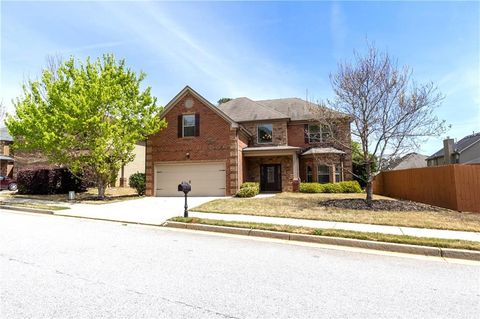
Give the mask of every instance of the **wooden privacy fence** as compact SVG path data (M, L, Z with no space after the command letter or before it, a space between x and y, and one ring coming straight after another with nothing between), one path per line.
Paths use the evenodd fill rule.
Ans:
M382 195L400 199L410 200L447 208L459 211L473 212L480 213L480 165L468 165L456 164L450 165L400 170L382 172L375 177L373 185L374 194Z

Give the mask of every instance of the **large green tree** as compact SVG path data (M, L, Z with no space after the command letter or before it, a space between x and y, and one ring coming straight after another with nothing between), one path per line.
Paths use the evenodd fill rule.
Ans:
M152 96L150 87L141 90L141 83L146 75L142 72L137 74L125 65L125 60L116 60L113 55L106 55L95 60L88 58L85 62L77 61L73 58L59 64L55 69L49 68L44 69L40 80L32 80L23 85L23 95L14 100L15 114L7 117L6 124L14 140L15 148L25 150L40 150L52 163L66 166L79 175L87 169L96 177L99 198L104 198L107 185L111 178L117 174L122 165L132 160L135 143L158 131L166 126L166 122L159 117L162 108L156 105L156 98Z

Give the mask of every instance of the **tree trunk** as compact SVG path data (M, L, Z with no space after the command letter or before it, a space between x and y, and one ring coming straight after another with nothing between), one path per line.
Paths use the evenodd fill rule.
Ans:
M373 194L372 174L371 167L371 163L369 159L366 162L366 180L367 178L366 185L366 202L367 206L371 207L372 206Z
M366 186L366 200L367 206L371 207L372 206L373 196L373 185L372 181L368 180Z
M98 198L103 200L104 198L105 200L106 183L102 179L98 179L97 186L98 194Z

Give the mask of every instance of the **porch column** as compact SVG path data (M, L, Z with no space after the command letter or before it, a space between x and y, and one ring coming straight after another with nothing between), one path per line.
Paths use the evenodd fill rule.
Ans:
M299 161L298 156L295 152L292 157L293 157L293 180L297 180L298 181L300 179L299 174Z
M331 165L330 166L329 175L330 183L334 183L336 182L335 179L335 165L333 164Z

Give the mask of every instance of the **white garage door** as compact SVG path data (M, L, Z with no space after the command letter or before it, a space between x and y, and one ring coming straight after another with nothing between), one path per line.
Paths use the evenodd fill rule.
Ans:
M190 163L186 164L157 164L155 167L155 174L156 196L183 196L183 192L178 192L178 186L182 181L191 182L192 189L188 196L225 196L226 173L225 168L225 163L213 162L206 162L195 164Z

